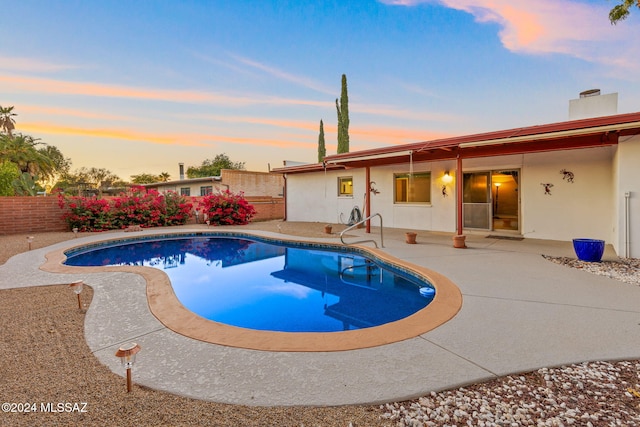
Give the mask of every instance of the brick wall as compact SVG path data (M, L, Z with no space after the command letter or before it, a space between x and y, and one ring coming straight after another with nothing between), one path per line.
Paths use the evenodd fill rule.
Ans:
M28 233L33 232L62 231L68 230L66 222L61 218L63 211L59 208L57 197L0 197L0 235Z
M38 232L69 231L66 223L61 217L64 212L59 208L57 197L0 197L0 235L18 234ZM284 199L269 197L246 197L247 201L256 207L257 213L252 221L263 221L284 218ZM190 222L196 222L193 217ZM194 206L198 203L193 200Z
M236 193L242 191L246 197L258 197L264 195L275 196L273 197L283 196L284 178L282 174L273 173L223 169L221 172L221 183L222 187L227 188L232 192Z
M283 198L264 197L246 197L246 200L253 205L257 212L252 221L262 221L278 219L284 219L285 204Z

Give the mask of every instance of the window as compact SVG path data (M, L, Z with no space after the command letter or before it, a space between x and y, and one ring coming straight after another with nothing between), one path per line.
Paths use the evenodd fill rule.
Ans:
M209 195L213 193L213 187L211 186L201 186L200 189L200 195L203 196Z
M183 187L185 188L180 188L180 195L185 196L190 196L190 188L188 187Z
M430 203L430 173L426 172L421 173L407 174L394 174L394 203Z
M338 180L338 195L341 196L352 196L353 194L353 178L351 177L339 177Z

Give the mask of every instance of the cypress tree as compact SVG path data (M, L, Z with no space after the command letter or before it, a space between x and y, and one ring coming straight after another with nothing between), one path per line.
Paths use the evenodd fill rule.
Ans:
M340 100L336 99L336 103L338 122L338 143L337 154L349 152L349 133L348 135L349 125L348 96L347 89L347 79L345 73L342 76L342 86Z
M326 155L325 137L324 135L323 122L324 121L320 120L320 126L318 142L318 162L323 162L324 159Z

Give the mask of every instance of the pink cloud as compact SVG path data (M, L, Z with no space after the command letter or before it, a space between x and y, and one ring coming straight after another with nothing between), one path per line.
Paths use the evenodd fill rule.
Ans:
M24 72L36 72L40 73L45 72L54 72L73 69L81 68L81 67L74 65L49 62L38 59L19 57L14 57L0 56L0 70Z
M568 0L544 0L529 2L515 2L511 0L379 0L385 4L403 6L413 6L423 3L440 4L446 7L466 12L474 16L478 23L497 23L501 28L499 33L500 39L505 48L514 52L533 54L560 53L599 63L608 64L622 56L628 59L619 65L626 68L640 69L639 53L636 43L638 35L637 26L612 26L608 19L609 4L598 5Z
M119 85L84 82L74 82L52 79L33 77L23 77L11 75L0 75L0 84L4 83L14 91L55 94L134 99L161 101L168 102L240 106L255 105L304 105L326 107L333 106L332 102L325 102L275 97L250 97L224 94L194 90L184 90L145 88Z
M131 117L122 115L96 113L91 111L58 107L51 107L21 104L19 109L21 117L23 113L30 114L43 114L49 116L61 116L81 118L105 120L118 121L124 121L131 120Z
M18 131L36 134L53 134L73 136L81 136L132 141L162 145L171 145L197 147L210 147L212 143L225 143L260 146L266 146L282 148L299 147L315 147L316 142L298 141L285 139L276 139L245 137L199 133L181 133L171 134L163 132L159 133L137 131L128 129L102 128L89 128L73 126L62 126L49 123L21 122L18 127Z

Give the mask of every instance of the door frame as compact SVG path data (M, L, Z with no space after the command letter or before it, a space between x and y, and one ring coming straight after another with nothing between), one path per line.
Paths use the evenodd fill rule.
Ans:
M506 167L504 168L489 168L463 172L462 199L462 215L464 227L466 229L491 232L494 231L512 233L519 233L521 229L521 195L520 191L521 173L521 168L515 167ZM494 195L493 188L495 184L494 180L494 176L501 172L515 172L517 177L516 182L518 194L517 195L517 209L516 218L510 218L509 221L504 220L504 223L515 224L516 228L495 228ZM487 177L486 181L485 196L484 200L479 202L465 202L466 177L470 175L483 175ZM469 221L473 221L471 215L475 215L475 222L479 216L480 220L484 223L485 227L479 226L474 227L467 225ZM466 216L468 207L473 207L476 212L472 212L469 216ZM482 216L486 217L483 220Z

